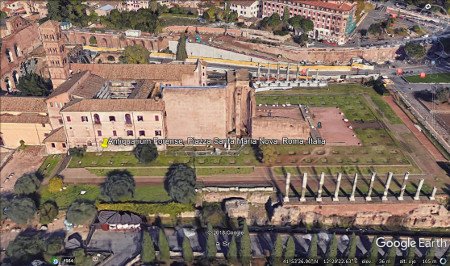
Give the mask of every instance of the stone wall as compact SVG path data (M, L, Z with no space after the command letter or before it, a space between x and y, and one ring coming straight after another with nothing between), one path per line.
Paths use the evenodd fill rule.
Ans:
M441 205L437 203L432 203L402 202L402 204L388 203L374 203L332 204L288 204L281 206L275 208L271 221L273 225L296 224L302 222L308 224L312 224L318 222L327 225L339 225L346 226L353 225L357 226L368 225L401 225L410 228L415 228L440 227L445 228L450 226L450 213Z
M396 54L399 49L399 45L391 46L385 46L362 48L364 47L356 48L345 48L341 47L325 48L303 48L291 46L272 46L264 44L258 44L239 41L235 41L241 46L245 46L248 50L268 53L276 56L280 55L284 58L295 61L306 61L313 63L318 62L326 64L337 63L349 63L353 57L360 57L371 62L384 62L388 60L393 60L396 58Z
M252 120L252 138L258 139L256 138L276 139L280 140L284 137L294 139L307 139L310 133L310 129L306 121L302 121L298 119L287 118L281 117L254 117Z

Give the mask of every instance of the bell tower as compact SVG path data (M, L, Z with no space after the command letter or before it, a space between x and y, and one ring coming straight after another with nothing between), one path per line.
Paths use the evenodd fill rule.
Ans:
M65 48L65 43L63 39L59 23L55 21L49 20L42 24L39 28L40 39L42 40L43 46L46 54L46 58L47 64L54 89L60 85L68 79L69 73L69 65L67 52Z

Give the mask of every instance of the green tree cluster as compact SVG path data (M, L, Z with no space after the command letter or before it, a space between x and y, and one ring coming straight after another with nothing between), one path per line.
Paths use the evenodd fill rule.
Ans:
M21 95L26 96L46 96L50 94L52 89L52 85L51 80L47 80L35 73L29 73L19 77L17 88L20 92Z
M234 235L233 235L230 241L230 242L226 258L230 264L234 264L237 263L238 259L237 249L237 245L236 240Z
M310 32L311 31L315 28L314 27L313 21L307 18L302 17L302 16L297 15L290 18L289 17L288 23L294 28L295 34L296 35L298 35Z
M116 202L125 201L133 198L135 191L135 182L133 176L127 171L117 170L109 172L105 181L102 185L101 190L101 194L111 202Z
M127 46L124 50L122 56L120 57L120 61L125 64L148 64L149 60L150 52L144 47L140 45L135 45L131 46ZM144 150L144 153L150 150L147 149L142 146L150 146L148 145L139 144L138 147L139 145L138 151L140 152ZM142 159L147 159L146 155L143 155ZM156 150L156 145L155 148Z
M233 11L232 11L228 8L228 4L227 4L225 9L222 9L215 6L213 6L204 11L203 16L204 19L210 22L221 21L230 22L234 22L237 20L238 16L237 12Z
M195 197L196 175L194 169L185 164L174 164L170 166L165 179L165 188L171 198L177 202L184 203L190 203L194 201Z
M426 48L418 43L408 42L404 47L405 52L409 58L410 57L412 59L419 59L423 58L426 54Z
M8 207L5 211L6 216L15 222L19 224L25 224L33 218L37 210L35 202L30 198L26 197L15 197L9 202Z
M260 22L259 27L260 29L269 30L277 29L277 28L282 26L282 23L281 18L279 14L275 12L271 16L267 17L264 17Z
M150 9L140 9L136 11L123 11L121 12L115 9L111 11L109 16L104 16L100 18L101 24L109 28L121 30L125 29L129 29L140 30L145 32L158 33L161 29L160 22L158 16L158 12L155 12Z
M59 210L57 204L53 201L47 201L41 205L39 209L39 213L40 221L41 224L46 224L50 223L57 217Z
M83 201L74 201L69 207L66 214L66 220L71 223L77 225L88 224L93 220L95 216L97 211L95 207L92 203Z
M192 249L189 238L186 236L184 236L182 244L182 255L185 262L190 263L193 261L194 257Z
M207 245L206 254L208 259L211 260L215 259L217 252L217 250L216 239L214 235L214 231L211 223L208 223L207 230Z
M159 251L159 255L161 260L164 261L169 261L170 259L170 247L167 239L163 229L161 228L159 231L158 241Z
M334 233L329 244L326 255L326 258L332 260L337 258L337 251L338 243L337 238L335 234ZM332 262L331 264L327 264L332 266L333 264Z
M310 243L308 253L308 258L311 259L318 259L318 238L317 234L313 234Z
M89 25L89 17L86 12L87 7L82 0L53 0L51 1L47 1L47 5L48 13L47 18L58 21L66 21L70 22L75 25L84 27Z
M34 172L33 174L26 174L18 178L15 183L14 188L14 192L19 195L28 195L34 193L38 190L40 185L40 181Z

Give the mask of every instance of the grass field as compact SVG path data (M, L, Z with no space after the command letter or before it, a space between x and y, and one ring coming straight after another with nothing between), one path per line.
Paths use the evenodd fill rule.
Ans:
M62 155L56 154L54 155L50 155L46 157L46 158L38 170L38 172L42 174L44 178L52 177L51 176L52 174L55 169L55 168L61 160L62 159Z
M102 199L101 194L101 189L99 185L76 184L78 185L66 185L67 189L62 191L53 193L48 190L48 186L41 186L39 193L41 198L40 201L42 203L48 200L55 201L60 209L67 209L74 201L79 200L83 200L96 201ZM165 190L163 186L147 185L141 185L136 187L134 198L130 201L145 202L162 202L171 200L169 196ZM82 191L87 191L84 195L79 194Z
M408 82L413 83L450 83L450 73L439 73L435 74L427 74L425 78L422 78L418 75L410 76L406 76L405 78Z
M254 167L200 167L196 166L195 169L198 176L212 175L229 174L249 174L254 172ZM165 176L168 170L168 167L129 167L124 169L128 170L133 176ZM97 168L87 167L86 169L92 173L101 176L106 176L111 170L118 169L117 167L113 168Z

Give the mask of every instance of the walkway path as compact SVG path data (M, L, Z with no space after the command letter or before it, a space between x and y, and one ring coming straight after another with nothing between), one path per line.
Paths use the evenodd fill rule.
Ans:
M447 161L444 157L440 152L426 136L423 132L419 131L414 125L414 124L410 119L403 111L394 101L393 97L391 96L389 97L384 97L385 100L390 106L394 111L396 115L400 117L404 123L408 128L415 136L419 141L430 153L437 161Z

